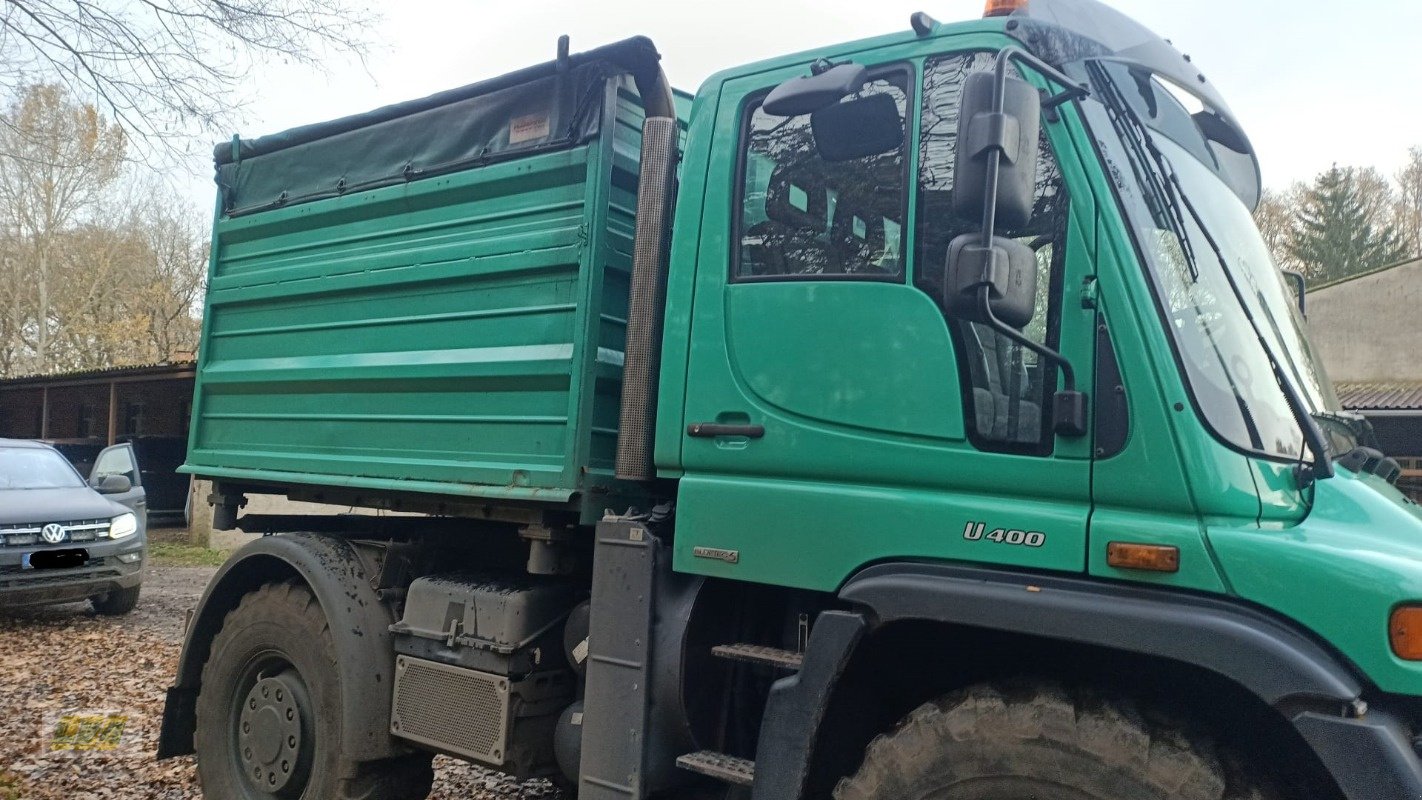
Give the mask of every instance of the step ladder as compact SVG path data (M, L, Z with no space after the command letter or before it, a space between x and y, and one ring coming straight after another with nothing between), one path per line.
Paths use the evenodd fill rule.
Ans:
M736 786L750 787L754 782L755 762L750 760L712 751L700 751L678 757L676 762L678 767Z
M754 783L755 761L709 750L703 750L678 757L676 763L679 768L712 778L734 786L749 787ZM745 643L715 645L711 652L717 658L790 672L798 671L803 663L803 653L768 646Z
M770 667L790 671L798 671L803 664L803 654L796 652L766 646L750 644L728 644L712 647L712 654L719 658Z

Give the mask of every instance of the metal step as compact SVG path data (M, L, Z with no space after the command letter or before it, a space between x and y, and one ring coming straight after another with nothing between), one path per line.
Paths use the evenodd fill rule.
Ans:
M676 762L678 767L716 779L729 784L748 787L752 785L754 780L755 762L750 760L712 751L700 751L678 757Z
M766 646L742 643L738 644L719 645L712 648L712 653L715 657L774 667L782 670L797 671L802 667L803 654Z

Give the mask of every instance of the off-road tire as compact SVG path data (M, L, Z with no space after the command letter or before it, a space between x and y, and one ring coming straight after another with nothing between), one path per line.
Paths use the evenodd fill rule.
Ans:
M142 584L128 588L114 590L102 595L98 595L90 598L91 605L97 614L105 616L120 616L125 615L132 611L137 605Z
M205 800L266 800L270 798L304 798L308 800L421 800L429 794L433 778L432 755L424 753L362 763L347 759L341 749L341 690L338 666L330 627L316 598L304 585L274 582L246 595L225 618L204 666L197 704L197 731L195 737L198 773ZM314 744L303 760L307 763L303 785L289 785L276 794L259 790L240 770L234 747L237 724L232 712L235 695L246 692L242 685L248 666L259 658L270 658L277 653L299 674L309 701L301 716L307 719Z
M994 686L979 685L941 697L914 710L892 731L873 740L857 773L840 781L833 793L835 800L1113 800L1273 800L1276 796L1237 770L1227 770L1209 740L1189 739L1177 726L1147 724L1129 705L1091 695L1073 696L1053 685Z

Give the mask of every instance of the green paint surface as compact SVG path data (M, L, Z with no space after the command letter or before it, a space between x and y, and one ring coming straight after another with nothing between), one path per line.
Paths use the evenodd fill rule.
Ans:
M1006 47L1001 21L979 21L788 56L717 74L691 100L670 254L655 447L657 467L678 500L674 563L683 572L831 592L869 563L922 560L1001 565L1234 597L1294 621L1342 654L1383 691L1422 694L1422 667L1391 656L1385 622L1396 603L1422 601L1422 513L1384 483L1344 472L1301 493L1289 464L1248 456L1223 444L1200 422L1104 168L1075 106L1045 124L1071 198L1061 289L1059 348L1076 368L1082 390L1094 393L1096 330L1108 327L1128 408L1125 449L1096 458L1092 436L1056 439L1049 454L1021 455L984 451L967 436L955 343L936 302L914 284L918 203L912 194L900 232L906 281L731 282L741 128L747 98L802 72L815 57L905 67L913 73L908 92L909 175L918 175L922 65L935 54ZM563 505L587 501L591 489L609 485L617 430L641 115L630 96L609 92L603 135L580 147L217 223L187 471L237 481L340 486ZM1111 541L1172 545L1181 551L1181 570L1168 574L1120 570L1105 564ZM695 421L763 425L764 437L690 438L685 429ZM697 557L697 547L738 551L737 563ZM974 536L975 525L1032 537Z

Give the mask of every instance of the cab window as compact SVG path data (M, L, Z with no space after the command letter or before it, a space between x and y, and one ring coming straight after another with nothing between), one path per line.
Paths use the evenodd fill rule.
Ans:
M979 449L1030 454L1049 454L1054 443L1049 422L1051 398L1056 389L1057 371L1036 354L986 326L948 318L957 353L967 431ZM915 268L915 284L942 305L946 254L953 237L981 230L981 219L955 218L952 209L953 170L961 91L968 73L993 69L994 54L986 52L952 54L929 59L924 66L924 108L921 116ZM1023 332L1032 340L1056 348L1061 276L1065 252L1067 198L1063 178L1044 131L1040 141L1034 209L1030 220L1018 230L997 229L996 233L1025 243L1036 253L1038 270L1036 311Z
M909 71L901 67L877 70L861 92L840 102L843 108L791 117L771 116L761 108L759 97L750 104L743 128L736 257L732 275L739 280L842 279L903 280L908 138L905 134ZM870 153L852 152L831 141L829 127L835 122L853 124L853 113L885 110L889 105L876 97L887 96L897 110L897 131L879 115Z

